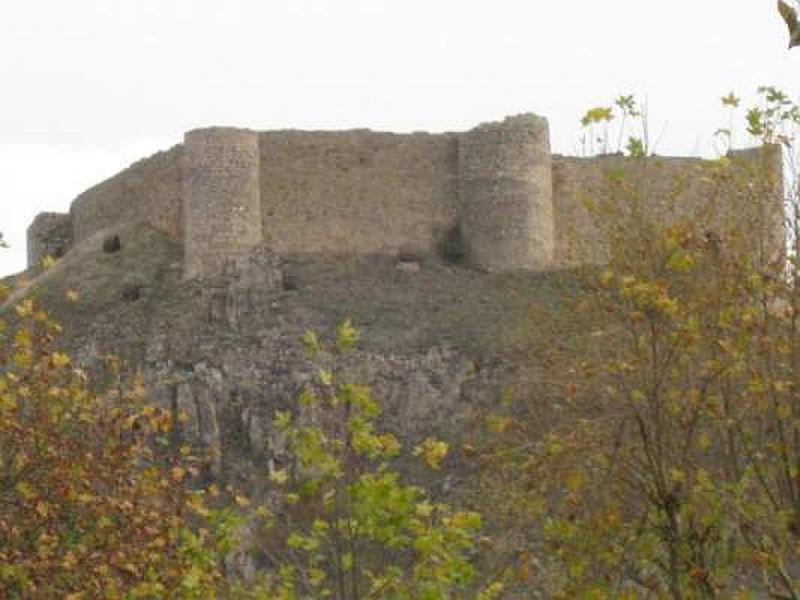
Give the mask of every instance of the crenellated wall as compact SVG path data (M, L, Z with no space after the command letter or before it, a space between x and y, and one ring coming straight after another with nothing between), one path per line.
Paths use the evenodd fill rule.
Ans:
M781 236L781 149L765 148L733 153L728 171L748 178L765 165L776 181L775 208L769 215L749 215L753 199L736 197L748 186L733 186L724 206L709 206L710 186L721 184L709 175L720 163L693 158L564 157L551 155L547 120L528 113L479 126L465 133L397 134L357 130L337 132L272 131L260 132L229 128L200 129L186 133L183 144L143 160L78 196L67 215L40 214L29 229L29 264L72 243L83 243L96 232L143 220L183 244L185 278L212 276L261 244L278 253L328 252L351 253L463 254L467 264L490 271L543 270L603 262L607 254L605 234L597 228L585 201L607 194L609 177L621 172L648 215L657 219L667 214L666 204L689 216L708 210L718 211L717 221L746 219Z

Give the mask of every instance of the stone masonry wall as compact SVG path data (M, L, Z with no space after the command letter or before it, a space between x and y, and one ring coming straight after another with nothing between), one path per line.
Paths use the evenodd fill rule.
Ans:
M80 243L101 229L143 221L184 244L184 275L188 278L217 274L230 259L242 257L261 244L278 253L328 252L341 253L401 253L465 255L467 264L488 270L542 270L602 262L607 258L606 236L596 225L585 203L608 196L609 175L625 172L625 183L611 200L637 198L644 215L654 219L673 218L675 214L706 218L711 210L718 225L733 221L773 231L776 247L781 244L780 149L756 149L733 154L729 172L752 178L763 166L774 177L777 200L767 214L752 214L755 199L747 196L750 188L710 177L717 163L696 158L652 158L645 161L619 156L584 158L551 156L547 120L529 113L481 125L465 133L397 134L357 130L338 132L252 131L222 127L187 132L184 143L146 159L81 194L72 204L70 217L41 216L29 229L29 257L34 262L52 250L52 240Z
M393 252L403 249L432 254L455 225L458 202L458 153L457 136L450 134L395 134L356 130L340 132L272 132L260 134L262 219L265 245L278 252Z
M554 267L561 268L603 263L608 259L607 236L598 226L588 207L592 206L602 211L602 204L610 202L618 208L624 203L641 211L642 218L662 222L688 217L708 223L709 227L725 229L757 227L772 239L771 243L776 246L782 244L781 154L779 145L734 152L726 166L719 162L690 157L652 157L645 160L615 155L584 158L557 156L553 157L554 225L556 234ZM758 213L764 209L763 196L766 188L769 196L768 215ZM767 187L754 185L759 179L762 183L769 179ZM618 182L616 187L610 183L615 177ZM747 197L751 192L759 197Z
M555 156L553 162L555 249L555 264L560 267L572 267L590 263L600 264L607 260L607 252L604 233L596 226L595 219L586 206L598 206L604 201L609 189L609 178L617 175L624 176L630 189L635 189L649 199L650 209L673 190L689 197L698 197L700 192L696 188L698 179L692 176L705 162L697 158L660 158L643 161L619 155L586 158ZM689 190L681 190L681 182L688 177L689 182L695 182Z
M182 238L181 215L182 186L181 163L182 147L178 145L169 150L161 152L133 164L127 169L82 193L73 202L70 210L73 222L73 235L76 243L81 242L99 230L125 223L144 221L178 241Z
M69 214L46 212L38 214L27 230L27 263L29 268L37 265L46 255L57 259L64 254L72 244L72 222Z
M195 130L186 134L184 144L183 169L184 273L185 278L219 274L223 270L227 261L236 259L249 253L263 242L259 182L259 137L255 132L225 128Z
M544 118L529 115L508 118L501 123L491 123L480 126L460 137L460 223L467 259L470 264L490 270L511 270L518 269L541 270L551 268L553 257L553 233L552 172L548 125Z

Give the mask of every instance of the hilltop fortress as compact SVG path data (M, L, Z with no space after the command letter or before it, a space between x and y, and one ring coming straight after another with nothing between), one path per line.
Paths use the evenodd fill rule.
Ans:
M398 134L356 130L337 132L269 131L265 132L228 128L199 129L185 133L184 143L145 159L76 197L68 214L41 213L28 228L28 263L34 266L45 254L58 256L102 231L142 221L182 244L184 251L183 278L209 277L220 273L226 264L262 245L277 253L377 253L458 256L469 265L490 271L545 270L601 261L603 250L582 200L614 169L633 169L649 188L664 190L704 161L698 158L656 158L646 170L639 167L641 160L617 155L586 158L551 155L547 120L527 113L482 125L464 133ZM764 164L779 183L781 170L780 148L766 147L737 152L741 164ZM702 191L693 183L681 191L690 206Z

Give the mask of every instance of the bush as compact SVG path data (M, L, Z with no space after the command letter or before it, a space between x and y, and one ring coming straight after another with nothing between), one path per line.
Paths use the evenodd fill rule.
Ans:
M122 394L99 397L90 391L85 373L74 367L68 355L53 349L61 328L29 299L16 306L17 325L4 333L0 359L0 583L4 598L68 598L72 600L94 598L214 598L221 575L216 544L224 542L199 526L206 511L201 494L190 491L184 484L193 468L157 448L167 446L172 425L171 414L143 403L138 385Z

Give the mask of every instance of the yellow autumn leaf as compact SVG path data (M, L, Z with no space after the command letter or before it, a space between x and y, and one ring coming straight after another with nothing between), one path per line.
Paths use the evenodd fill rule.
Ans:
M15 311L20 318L26 318L32 315L34 311L34 307L32 299L26 299L19 304L15 306Z
M413 454L421 457L432 469L439 469L441 461L447 456L449 449L448 443L442 441L436 440L432 438L428 438L421 444L415 448Z
M333 374L331 371L324 369L320 369L317 373L317 380L321 385L328 386L332 385L333 379Z
M110 572L108 565L102 564L95 567L94 567L93 571L102 577L107 577Z
M9 394L0 394L0 412L13 410L17 408L17 403L13 397Z
M684 482L686 479L686 475L684 471L677 469L673 468L669 470L669 476L670 480L677 483Z
M52 365L56 368L62 368L67 366L70 362L70 358L67 354L58 352L54 352L51 356L51 361Z
M82 504L87 504L91 502L95 499L93 495L86 493L80 493L75 496L76 501Z
M40 261L40 266L44 269L48 269L54 265L58 261L51 255L47 255L42 257Z
M602 287L607 288L612 284L615 276L614 271L607 269L603 271L600 277L600 283Z
M432 504L428 501L424 501L416 504L415 508L415 512L417 516L424 518L429 517L432 513L434 508Z
M283 469L275 469L270 471L269 479L275 483L282 485L286 483L288 479L287 471Z
M193 495L187 502L188 507L197 514L203 517L209 517L211 514L210 510L206 507L201 498L197 495Z
M62 561L62 566L67 569L71 569L76 566L77 562L78 562L75 555L72 551L68 551L65 555Z
M21 481L16 484L16 489L19 493L24 499L29 500L33 499L36 495L36 494L32 487L25 481Z

